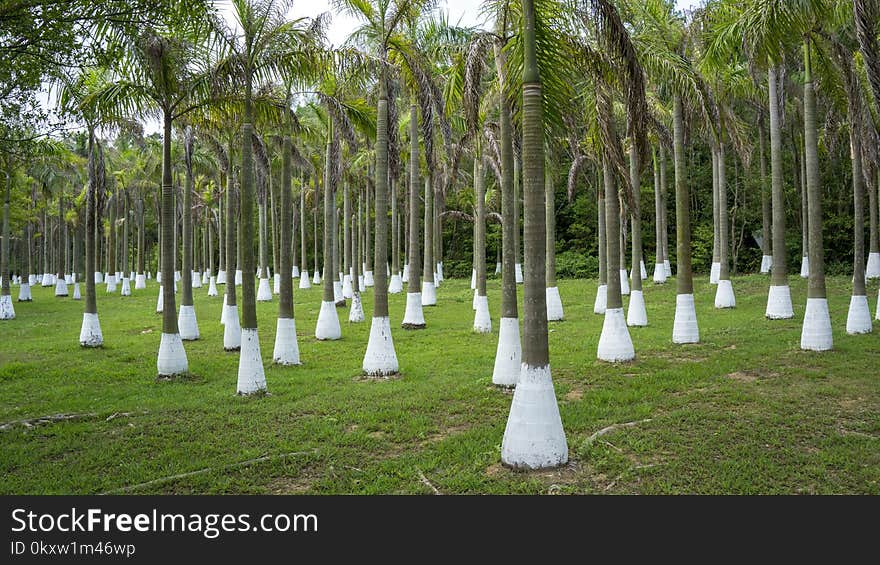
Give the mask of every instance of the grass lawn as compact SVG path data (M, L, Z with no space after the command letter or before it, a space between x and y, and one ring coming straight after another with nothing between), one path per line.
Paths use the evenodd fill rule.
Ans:
M495 331L487 335L473 334L470 281L446 280L438 291L438 307L426 308L427 330L400 330L406 294L389 297L401 378L382 382L361 378L360 369L369 331L373 292L364 293L366 324L347 324L348 309L340 310L343 340L317 343L313 334L322 290L294 291L302 367L271 366L277 301L257 304L269 396L255 398L236 397L238 354L222 351L221 297L207 298L207 288L194 289L202 340L185 343L192 376L174 381L157 381L155 368L162 320L155 312L158 286L153 281L130 297L108 296L100 285L98 297L105 347L94 351L78 345L83 303L53 298L53 288L33 288L34 303L15 303L17 318L0 324L0 424L62 413L79 415L70 420L2 426L0 430L0 493L15 493L235 493L423 493L593 493L880 493L880 330L860 337L844 334L851 285L844 277L828 279L835 351L819 354L799 351L800 330L806 299L805 280L791 277L795 319L770 322L763 317L769 278L760 275L734 279L738 308L721 312L713 308L714 288L700 275L695 290L702 343L688 347L671 344L675 281L659 287L646 280L645 293L650 327L630 329L638 357L636 362L612 366L595 360L602 319L591 312L597 281L564 280L559 285L567 320L550 324L551 365L570 452L570 465L558 470L526 473L510 471L500 465L500 445L512 396L491 386L500 303L500 281L489 280L489 297ZM608 425L638 421L588 442L587 437ZM876 307L877 283L868 288L873 315Z

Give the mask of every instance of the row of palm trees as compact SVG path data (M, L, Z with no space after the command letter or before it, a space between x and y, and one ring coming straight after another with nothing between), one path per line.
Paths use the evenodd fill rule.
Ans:
M273 359L279 364L299 365L292 282L296 267L302 288L322 283L323 298L315 333L317 340L338 340L342 332L336 308L351 297L350 322L364 320L360 292L373 286L373 316L362 368L366 374L383 378L399 371L388 308L388 292L407 291L403 329L426 328L425 306L435 305L442 276L442 222L447 218L473 221L474 331L492 331L486 287L486 224L491 219L502 222L501 315L493 383L516 388L502 447L502 462L513 467L538 468L564 464L568 453L549 368L548 323L565 317L556 282L554 176L567 161L569 196L589 185L596 189L600 263L595 312L605 316L596 356L608 362L630 361L636 354L628 327L648 324L642 280L647 278L642 242L642 185L650 165L654 177L655 283L666 283L675 257L677 300L671 340L679 344L699 342L691 258L691 194L685 162L697 140L710 148L714 238L711 282L716 284L715 308L736 307L732 281L728 162L760 161L763 271L771 270L766 316L774 320L794 317L786 267L785 122L798 121L790 134L804 214L804 274L810 278L800 348L821 351L833 348L825 285L818 107L839 116L849 134L854 220L853 288L846 330L854 334L872 331L864 280L880 274L878 231L877 79L876 20L871 2L710 1L684 18L669 0L524 0L520 3L486 2L493 31L460 28L430 14L431 5L415 0L340 0L333 6L362 22L343 46L329 47L324 36L325 18L287 20L288 3L272 0L232 0L232 25L210 10L163 22L134 36L113 35L115 61L62 79L60 106L87 127L81 167L87 170L83 197L85 274L96 272L101 211L110 215L106 262L111 284L117 263L116 216L138 217L125 195L141 181L159 184L160 307L163 327L156 369L167 378L189 371L183 340L199 338L193 301L194 233L211 242L215 224L220 248L217 285L225 282L224 349L239 351L238 393L251 394L267 390L256 317L256 300L269 298L269 232L279 304ZM162 158L151 165L144 160L111 182L98 130L122 129L151 115L162 121ZM94 276L85 276L86 303L80 342L85 346L101 345ZM192 226L199 156L212 163L212 196ZM675 254L668 252L667 158L671 153L675 218ZM463 183L472 187L470 210L447 210L447 196ZM311 196L314 276L310 283L306 263L307 196ZM295 266L295 187L298 192L300 265ZM500 216L486 209L490 184L500 196ZM523 334L519 336L517 282L523 282ZM865 204L870 208L869 253L864 257ZM143 221L138 234L138 276L143 275ZM181 309L176 308L174 274L180 269ZM8 273L8 237L4 237L4 274ZM122 241L126 264L132 242ZM769 184L765 150L769 133ZM174 157L176 129L181 154ZM241 284L240 318L236 285ZM622 296L631 296L625 314Z

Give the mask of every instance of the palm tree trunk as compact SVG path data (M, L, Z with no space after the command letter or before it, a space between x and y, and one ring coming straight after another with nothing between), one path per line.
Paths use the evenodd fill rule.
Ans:
M343 234L343 271L344 277L350 277L351 273L352 257L352 246L350 224L350 219L352 214L351 210L350 193L348 182L343 182L343 221L341 222Z
M720 263L720 228L719 199L718 160L718 156L717 147L713 144L711 152L712 158L712 177L713 181L712 185L713 193L713 248L712 259L713 271L717 269L716 264ZM713 282L718 282L713 278Z
M474 160L475 215L475 235L476 239L475 248L476 290L478 296L486 297L486 282L487 276L486 253L486 223L485 200L485 183L483 166L479 157Z
M166 113L164 122L161 206L162 265L163 317L162 334L179 334L174 288L175 257L176 253L174 247L176 227L174 203L174 191L171 168L172 123L170 115ZM111 225L113 220L111 211Z
M766 134L763 116L763 112L759 118L758 124L759 146L759 166L761 193L762 225L762 253L764 257L769 257L773 256L773 244L771 232L772 215L771 196L772 190L768 190L767 181L767 169L765 144Z
M391 195L390 193L391 215L391 230L392 242L391 247L392 251L391 264L391 271L392 275L399 275L400 270L399 257L399 226L400 222L398 210L398 182L392 181L390 185Z
M807 199L808 205L810 274L808 288L808 298L826 298L826 293L824 269L824 250L822 238L822 199L819 170L816 97L815 88L812 77L811 49L810 42L805 42L805 84L804 88L805 154L804 164L806 171Z
M663 235L663 251L664 267L667 271L667 276L671 275L669 268L670 259L668 237L668 208L667 204L668 200L667 182L666 147L661 143L659 148L660 168L660 191L663 204L662 213Z
M226 268L226 260L224 246L225 246L224 229L224 217L225 213L224 202L224 194L218 193L218 215L217 217L218 231L218 272L225 272ZM218 191L225 185L225 173L221 173L218 184ZM228 281L228 274L225 275Z
M514 172L513 127L510 115L510 108L504 97L499 104L499 137L501 157L501 177L502 221L502 293L501 318L518 320L517 295L515 273L515 264L517 260L517 247L518 240L516 236L518 223L517 213L518 207L514 190ZM502 90L506 91L508 87L506 76L506 55L502 50L500 45L496 41L495 46L496 71L501 75ZM517 323L517 341L519 332ZM512 377L518 378L518 373Z
M424 200L425 204L424 213L424 252L423 271L422 275L424 285L434 285L434 267L433 252L434 248L433 209L433 197L434 193L432 185L433 176L431 172L427 170L424 182ZM434 305L435 303L422 303L425 305ZM423 292L423 302L426 295Z
M307 237L306 212L305 189L305 183L304 179L301 179L300 188L300 204L299 208L300 220L300 260L303 271L308 271L307 245Z
M418 329L426 327L422 311L421 294L421 279L419 270L420 258L420 247L419 220L421 215L419 208L419 188L421 184L419 176L419 161L418 120L416 98L415 93L411 94L409 129L410 154L409 163L409 187L408 240L407 307L402 327L410 329Z
M606 309L613 309L622 308L621 282L620 271L621 267L620 244L620 221L619 198L616 178L607 158L603 158L603 174L605 193L605 219L606 235L607 287Z
M773 225L773 266L771 270L770 282L771 286L788 287L788 268L785 250L785 188L783 184L782 153L782 115L780 114L778 90L778 67L771 64L767 75L770 94L770 192L772 203Z
M546 166L544 176L545 199L546 233L545 249L546 257L546 265L545 284L547 288L552 288L556 287L555 235L556 235L555 208L555 189L551 170L551 166Z
M193 243L192 198L194 187L194 179L192 167L192 156L194 141L191 130L187 126L185 136L185 169L186 169L184 182L182 204L182 227L183 251L181 281L182 285L181 308L185 306L193 306L192 280L194 247ZM162 306L167 309L167 302Z
M94 130L89 128L88 148L89 152L89 174L87 194L85 206L86 213L85 222L85 271L84 275L85 291L85 314L97 315L96 288L95 282L97 242L97 199L99 189L98 182L99 161L101 157L100 150L95 139Z
M318 209L320 200L319 181L319 176L316 172L313 176L313 229L314 264L313 273L319 273L319 261L318 250L319 240L318 236L319 232L318 223Z
M503 439L501 455L502 463L511 467L531 469L553 467L565 464L568 460L568 448L558 408L550 369L546 296L545 217L544 138L544 122L542 112L542 91L537 59L534 0L523 0L523 54L522 143L523 163L525 264L524 269L524 327L521 376L514 395Z
M724 143L719 143L717 150L718 196L718 218L719 240L719 259L720 265L719 276L719 280L729 280L730 276L729 271L729 252L730 248L729 233L729 218L727 202L726 169Z
M607 233L608 233L606 220L607 216L606 203L606 198L604 186L604 172L600 170L597 186L598 231L599 277L599 285L607 285L608 280L607 239Z
M658 267L662 269L664 260L663 237L664 226L663 223L663 209L665 205L660 190L660 169L656 147L652 147L653 180L654 184L655 210L655 262Z
M372 276L374 270L372 245L371 212L371 183L367 181L365 188L366 205L365 206L365 261L366 265L365 272Z
M861 108L852 107L859 102L851 100L849 104L850 139L851 151L854 216L854 256L852 296L866 296L864 228L865 219L864 210L864 179L863 175L860 120Z
M689 193L685 177L684 148L684 130L682 102L680 96L675 96L673 102L673 115L674 137L673 155L675 178L677 254L677 294L692 295L693 291L691 245L691 237L689 199Z
M2 286L0 286L0 296L3 296L2 309L0 319L12 319L15 315L11 300L10 273L10 230L9 223L12 177L12 173L9 161L9 157L7 157L7 164L2 226L2 247L0 247L0 278L2 278Z
M283 274L283 270L279 271L280 265L281 234L279 233L278 214L279 199L273 178L270 171L269 176L269 192L271 216L272 257L273 278L281 272ZM290 277L290 268L286 276ZM288 229L285 234L290 233ZM289 178L287 181L289 187Z
M640 171L641 167L640 161L635 143L631 143L630 150L630 173L634 202L634 206L631 212L632 263L631 277L632 281L631 286L631 291L642 291L641 267L643 255L642 243L640 197L641 189Z
M293 230L292 224L293 216L291 208L291 164L292 142L290 137L285 135L283 139L281 183L280 190L280 232L276 234L280 243L279 260L278 266L281 275L280 280L279 308L278 317L282 319L294 319L294 311L291 255L292 240L289 235Z
M328 127L328 140L326 146L324 196L323 254L323 302L335 303L333 283L334 279L334 256L333 252L334 208L335 192L331 180L332 175L331 168L333 167L331 146L333 133L331 123Z
M233 228L239 223L237 217L236 211L235 182L233 169L231 166L227 176L226 191L225 224L227 228L225 236L225 257L227 273L226 294L226 307L233 307L237 306L237 297L235 279L235 271L237 247L237 242L236 240L237 230ZM230 160L232 157L232 144L230 141Z

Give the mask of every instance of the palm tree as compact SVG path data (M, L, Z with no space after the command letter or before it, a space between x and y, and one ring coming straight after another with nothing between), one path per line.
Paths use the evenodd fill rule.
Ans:
M634 203L631 213L632 221L631 229L632 245L632 263L631 272L632 282L629 305L627 315L627 326L647 326L648 322L642 283L641 271L644 265L642 258L640 197L641 189L640 173L641 165L637 143L631 143L629 151L631 187Z
M409 163L409 212L407 273L406 277L407 287L407 302L402 327L406 329L422 329L426 327L422 304L422 292L420 274L418 267L420 262L419 251L420 246L419 227L420 209L418 188L421 184L419 173L420 158L418 136L418 106L415 90L413 88L410 96L409 139L410 148Z
M524 316L524 342L520 377L514 394L502 444L501 462L510 467L531 469L553 467L565 464L568 459L568 449L552 381L549 359L545 280L545 227L544 150L542 106L542 90L537 57L537 14L535 0L522 0L523 73L522 78L522 157L525 225L524 230L525 255Z
M2 278L2 285L0 285L0 320L9 320L15 318L15 312L11 297L10 284L10 231L9 222L12 181L14 173L10 156L6 155L4 160L5 178L4 202L2 226L2 248L0 248L0 278Z

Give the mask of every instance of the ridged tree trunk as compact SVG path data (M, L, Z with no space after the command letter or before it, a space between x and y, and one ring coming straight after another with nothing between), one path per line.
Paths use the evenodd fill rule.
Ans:
M217 272L225 272L226 268L226 260L224 248L225 243L224 232L224 217L225 213L224 202L224 196L221 192L218 196L218 214L217 218L218 230L218 268ZM225 181L226 173L221 173L218 182L218 190L225 186ZM228 280L228 273L227 275L227 282Z
M320 200L319 183L319 177L317 171L313 176L313 207L312 211L313 221L313 273L319 273L319 258L318 251L319 241L318 236L319 232L318 221L318 209Z
M808 288L808 298L826 298L826 290L824 268L824 250L822 238L822 198L819 169L816 98L815 87L812 76L811 47L808 41L805 45L804 112L805 134L804 132L805 152L804 163L806 174L809 232L809 252L810 274Z
M773 244L771 231L772 215L771 195L772 191L768 186L767 180L766 145L766 132L763 114L758 119L758 129L759 141L758 145L759 155L759 175L761 190L762 230L762 254L765 256L773 256Z
M620 217L618 188L615 174L607 158L603 158L603 175L605 194L604 204L605 212L606 243L607 281L606 309L622 308L621 282L620 271L621 267L620 256Z
M860 119L861 109L858 105L859 101L858 97L850 97L848 105L848 112L850 136L854 215L854 249L853 282L852 296L866 296L865 261L865 248L864 179L863 175Z
M486 223L485 200L485 183L483 167L479 157L474 160L475 217L475 249L476 291L478 296L485 297L486 293L487 267L486 262Z
M663 222L663 251L664 263L668 264L670 260L668 236L669 231L668 210L667 170L666 157L666 147L661 143L659 148L660 164L660 188L663 204L662 212ZM669 271L667 275L671 274Z
M772 246L773 260L771 279L771 286L788 286L787 254L785 242L786 218L783 173L782 134L781 125L780 102L778 95L778 69L777 65L771 65L768 72L769 98L771 187L772 211L772 232L773 242Z
M11 303L10 271L10 230L9 223L12 177L11 167L7 158L7 166L5 184L3 213L2 228L2 247L0 247L0 277L2 277L2 286L0 286L0 295L6 297L10 297L3 300L10 300L8 308L12 309ZM7 305L3 304L3 316L1 319L10 319L14 317L14 309L9 312L6 311Z
M89 152L88 174L89 174L87 194L85 206L85 271L84 275L85 291L85 314L97 314L95 275L97 269L96 244L96 239L98 219L97 208L97 196L99 189L99 161L102 157L94 134L94 130L89 128L88 148Z
M719 276L719 280L730 280L729 267L729 253L730 249L729 234L729 218L727 202L726 167L726 159L724 145L723 143L719 143L717 151L718 193L718 218L719 240L719 259L720 265Z
M175 248L176 216L174 202L174 189L172 175L171 147L172 143L172 123L170 115L166 112L164 120L163 156L162 169L161 206L161 247L162 251L161 260L163 303L163 316L162 334L179 334L174 287L175 258L176 252ZM111 215L111 225L113 220Z
M557 286L556 277L555 241L556 229L555 190L551 166L546 166L544 173L545 205L545 227L546 231L545 242L546 265L545 284L547 288L553 288Z
M280 264L281 235L279 231L278 214L279 198L278 191L273 180L269 180L269 192L271 215L272 260L272 268L273 276L279 274ZM271 171L268 178L272 179ZM290 269L288 269L288 278L290 275ZM289 233L289 230L283 233Z
M641 263L643 259L640 200L641 186L640 172L641 166L637 149L635 143L631 143L630 150L630 173L634 205L631 211L632 264L631 271L631 291L642 291Z
M350 224L351 212L350 190L348 182L343 182L343 221L341 221L343 234L343 272L344 276L350 277L352 260L352 248Z
M607 235L607 226L606 222L607 212L605 203L606 199L604 185L604 171L600 171L597 186L598 231L599 278L599 285L608 285Z
M676 211L677 258L677 294L693 294L690 215L689 204L690 197L685 176L684 133L683 113L682 102L680 96L674 96L673 105L673 115L674 137L673 155L675 179Z
M277 234L280 243L280 247L277 267L280 269L280 285L278 318L283 319L294 319L293 284L291 275L292 269L292 250L293 241L290 236L293 231L292 221L293 219L291 187L291 165L292 143L290 136L285 135L283 139L282 154L282 165L280 191L280 216L279 220L280 230Z
M392 242L391 247L392 251L391 264L391 271L392 275L398 275L400 271L399 254L399 224L400 222L398 210L398 182L391 181L390 185L391 225L391 232Z
M499 138L501 157L502 238L502 293L501 318L518 319L518 305L515 274L515 264L517 260L517 246L518 240L516 236L518 223L516 197L514 190L514 172L513 127L510 115L510 108L503 96L499 106ZM505 92L508 88L508 82L506 78L506 55L502 50L500 45L496 42L495 49L496 70L503 75L500 81Z
M514 249L515 265L522 265L522 247L521 243L522 227L521 197L520 178L521 160L514 154L513 180L514 220Z
M522 142L523 164L525 265L524 270L524 325L521 375L514 394L502 444L501 457L503 464L516 468L548 468L565 464L568 460L568 448L560 416L550 369L546 296L545 218L544 137L544 123L542 111L542 89L537 59L535 6L533 0L522 0L523 13Z
M388 103L384 77L381 78L380 95L378 104L376 154L375 187L375 246L372 259L372 265L374 272L374 318L387 318L389 314L387 297L388 281L387 273L388 223L388 183L389 179L388 168L389 164L388 155ZM369 243L369 213L367 217L368 235L368 268L370 268Z
M119 194L118 191L110 198L108 205L109 218L107 246L107 261L106 270L109 277L115 277L118 270L117 266L116 253L117 225L116 227L118 204L118 198Z
M713 181L712 185L713 191L713 243L712 264L720 263L720 217L718 167L718 156L717 147L713 146L711 151L712 159L712 177Z
M663 233L665 229L663 222L663 211L665 204L660 189L660 167L656 148L652 147L653 180L654 186L655 208L655 261L657 265L663 265L665 260L664 253Z
M804 149L799 143L795 142L795 151L796 155L794 164L797 169L795 176L796 182L798 187L801 207L801 221L802 257L809 258L809 224L810 220L809 211L809 194L807 188Z
M194 189L194 177L192 167L192 157L194 149L194 139L191 129L187 126L185 134L185 174L182 203L182 228L183 250L181 280L181 306L193 306L192 280L194 247L193 242L192 197Z
M872 168L869 164L866 168L870 171L866 176L867 181L865 187L868 194L869 218L870 225L869 234L869 253L874 254L880 254L880 232L878 232L878 213L880 213L880 209L878 209L878 188L876 171L880 170L875 164Z
M226 188L225 223L226 227L225 240L225 259L227 271L227 281L225 289L226 293L226 306L237 306L237 297L235 279L235 271L237 247L236 236L238 231L232 227L239 224L236 212L235 181L234 172L231 166L227 178ZM232 145L230 141L229 154L231 160L232 157Z
M365 209L365 254L366 272L371 273L374 271L372 241L373 232L371 222L371 183L367 181L365 188L365 198L366 202Z
M323 267L322 271L323 281L323 302L335 303L333 283L334 279L333 233L335 224L334 219L334 207L335 194L334 187L331 182L332 152L331 148L333 132L332 131L332 122L328 127L328 140L326 145L325 162L325 169L323 223Z
M305 189L306 185L304 179L301 179L300 202L299 210L300 220L300 255L301 269L305 272L308 268L307 245L307 231Z
M63 279L66 272L65 267L66 248L67 244L66 239L66 223L64 219L64 193L63 187L59 190L58 199L58 215L59 219L58 238L58 248L56 258L56 274L59 279Z
M410 152L409 161L409 189L408 238L407 283L408 305L421 307L421 279L419 267L420 263L420 221L419 189L421 185L419 170L418 116L415 94L411 94L409 133ZM424 319L417 316L413 319L404 319L403 328L418 329L425 327Z
M434 217L433 212L433 195L432 180L433 176L429 170L424 181L424 200L425 204L424 211L424 243L423 280L426 283L434 284L434 263L433 256L434 245L433 241L434 237L433 221Z

